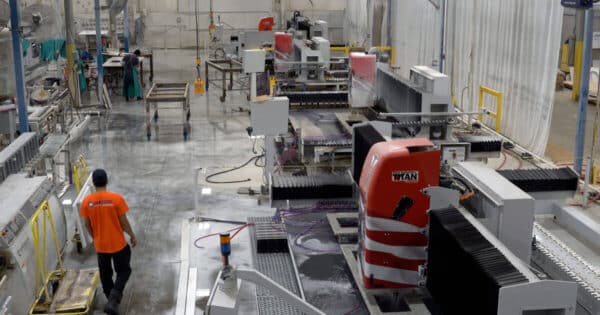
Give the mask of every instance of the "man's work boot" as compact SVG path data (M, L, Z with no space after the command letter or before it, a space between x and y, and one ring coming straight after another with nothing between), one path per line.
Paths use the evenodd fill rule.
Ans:
M103 311L107 314L114 315L118 315L120 314L118 309L122 296L121 292L117 291L113 289L110 294L108 301L105 306Z

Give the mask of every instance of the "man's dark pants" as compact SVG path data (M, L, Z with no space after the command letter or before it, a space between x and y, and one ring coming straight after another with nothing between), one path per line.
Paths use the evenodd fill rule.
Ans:
M120 251L112 254L104 253L98 253L97 256L101 282L105 296L108 298L110 294L111 290L115 290L122 294L126 284L131 274L130 262L131 252L129 245L126 245L126 247ZM116 281L113 282L113 263L114 265L114 270L117 274Z
M134 85L134 83L133 76L129 76L124 76L123 86L124 84L123 96L125 96L126 100L129 100L129 89L130 85L132 88Z

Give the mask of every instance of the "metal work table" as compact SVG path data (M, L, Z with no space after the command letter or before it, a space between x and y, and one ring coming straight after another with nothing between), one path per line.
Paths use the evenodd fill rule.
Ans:
M220 97L220 101L225 102L227 90L233 91L234 83L234 73L242 73L243 67L241 63L237 61L230 58L226 59L210 59L205 62L205 68L206 88L207 92L211 83L216 87L222 89L222 96ZM213 68L221 73L221 78L211 79L209 75L209 68ZM248 87L239 80L236 81L240 86L240 88L234 90L246 90ZM227 74L229 74L229 83L227 86ZM221 81L220 85L216 82Z
M149 81L153 83L154 70L153 53L151 52L146 53L142 52L141 51L140 60L141 62L142 58L146 59L146 57L149 61L150 72ZM115 57L122 57L124 53L117 53L119 54L112 53L108 52L110 53L103 53L103 56L110 58ZM145 86L145 83L143 81L144 76L144 72L143 65L142 65L140 70L140 74L142 77L142 86Z
M123 67L122 63L123 57L121 56L117 56L113 57L110 57L103 65L104 70L105 68L106 74L110 75L114 80L109 88L118 89L119 85L119 81L123 75ZM144 66L143 68L144 58L139 56L140 72L140 83L142 88L146 87L145 86L144 73ZM149 80L152 81L152 79Z
M158 139L158 132L159 128L158 123L158 111L160 103L181 103L182 107L182 113L183 133L184 141L187 141L191 129L191 125L189 123L191 113L190 109L189 83L154 83L152 87L148 92L145 99L147 140L151 139L152 120L154 124L156 136ZM153 103L154 112L152 118L150 114L150 107ZM171 109L174 107L166 107L163 109Z

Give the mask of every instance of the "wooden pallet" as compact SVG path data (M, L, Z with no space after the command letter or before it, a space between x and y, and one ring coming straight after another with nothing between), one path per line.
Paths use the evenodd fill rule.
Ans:
M99 284L99 272L97 268L88 269L60 271L54 272L49 279L51 281L58 281L59 285L51 301L44 301L38 300L31 310L29 314L60 314L79 315L88 314L92 307L93 302L96 290Z

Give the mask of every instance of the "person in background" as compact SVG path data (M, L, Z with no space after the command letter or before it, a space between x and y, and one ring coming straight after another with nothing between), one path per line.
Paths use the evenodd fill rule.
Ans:
M125 239L124 232L129 235L131 247L135 247L137 243L136 237L126 216L129 208L123 197L119 194L107 191L108 178L105 169L96 169L92 174L92 180L96 191L85 198L82 203L80 214L84 219L86 228L93 239L97 255L101 283L104 293L108 300L104 308L105 313L113 315L119 315L119 305L123 295L123 291L132 271L130 266L131 250ZM117 279L113 282L113 264Z
M140 84L139 83L137 67L140 63L139 58L141 54L140 50L135 50L133 54L127 54L123 57L122 62L124 72L123 77L123 83L124 85L123 94L128 102L132 98L142 99L141 92Z

